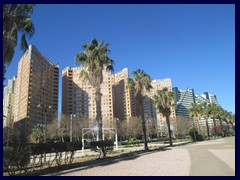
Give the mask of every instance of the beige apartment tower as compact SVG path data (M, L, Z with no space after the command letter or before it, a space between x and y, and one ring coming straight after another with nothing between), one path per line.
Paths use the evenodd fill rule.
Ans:
M30 45L28 49L25 53L21 59L18 64L18 70L17 79L15 87L15 95L14 118L14 125L21 131L22 137L26 138L31 141L30 135L32 131L33 126L40 123L44 124L48 124L57 118L58 110L58 94L59 72L59 66L54 64L49 60L40 52L39 52L35 46Z
M114 126L114 117L122 121L124 120L129 121L131 117L138 116L140 115L139 110L139 106L135 100L134 93L134 89L127 89L126 84L129 77L128 69L124 68L122 71L112 74L109 72L103 71L103 82L101 86L101 90L102 96L101 106L103 122L103 127L108 128L108 127L113 128ZM84 82L80 77L80 73L83 67L70 68L72 67L66 67L62 72L62 113L70 117L72 113L73 114L82 117L86 117L90 120L89 123L89 127L92 127L93 122L96 121L96 106L94 98L94 88L92 88L89 82ZM162 89L166 87L172 92L172 84L170 78L159 80L153 80L152 83L153 89L147 93L144 102L144 106L145 116L146 120L153 118L155 122L155 125L159 131L163 132L167 132L166 120L158 111L155 106L153 98L157 91ZM174 108L172 109L171 120L172 128L175 129L176 128L175 115Z
M162 116L162 114L158 112L154 103L154 95L155 95L159 92L157 91L164 89L162 88L166 88L170 91L172 91L172 83L170 78L166 78L164 79L160 79L152 80L152 82L151 84L153 88L149 91L151 92L146 93L146 97L144 101L144 108L146 120L147 119L153 118L155 121L155 126L162 135L163 135L163 133L167 134L167 131L166 118ZM177 125L176 120L175 109L176 108L172 107L172 112L170 116L170 120L171 128L173 131L177 130Z
M129 89L126 87L127 79L129 76L128 68L124 68L123 70L119 72L112 75L113 81L113 91L114 103L113 101L114 107L114 117L118 118L120 120L125 120L129 121L130 117L137 116L139 116L139 111L138 106L135 100L134 93L134 89Z
M88 81L84 81L80 78L80 74L83 69L80 67L70 68L72 67L66 67L62 72L62 113L70 117L71 114L77 115L79 117L85 117L89 119L89 127L92 127L94 122L96 121L96 113L95 92L95 88L91 87L90 83ZM113 80L110 72L103 70L103 82L101 85L101 95L102 93L101 102L101 108L103 124L103 128L113 128L114 126L113 98L112 88L112 84Z

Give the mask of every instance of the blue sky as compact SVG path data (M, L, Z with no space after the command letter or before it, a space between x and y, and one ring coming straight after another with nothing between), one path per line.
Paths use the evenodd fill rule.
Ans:
M76 53L82 51L82 44L89 43L95 36L99 41L104 40L110 44L111 54L109 55L115 62L115 73L128 66L130 73L138 68L142 69L154 79L158 79L171 78L173 87L177 87L184 90L188 88L194 88L196 95L206 91L210 93L216 94L219 102L223 108L229 111L235 112L235 10L234 12L235 5L226 4L188 5L184 4L174 5L160 5L141 4L127 5L86 5L82 4L66 5L39 5L34 8L33 20L36 30L35 34L28 42L35 45L45 56L55 63L59 63L60 67L60 78L62 69L68 66L75 67L74 58ZM7 70L6 79L11 78L17 74L17 64L23 54L19 50L18 45L13 61ZM59 110L61 110L61 99L59 99ZM60 98L61 96L61 77L60 79Z

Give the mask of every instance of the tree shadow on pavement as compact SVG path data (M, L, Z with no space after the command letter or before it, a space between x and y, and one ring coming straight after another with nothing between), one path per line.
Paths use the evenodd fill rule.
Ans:
M131 152L126 153L112 157L108 157L101 159L95 159L84 162L79 162L73 163L69 165L62 165L54 167L52 167L39 171L35 171L29 174L26 175L30 176L49 175L57 176L66 174L72 172L78 171L95 167L104 166L110 165L116 163L123 161L130 161L135 159L141 156L151 154L151 153L162 152L167 151L172 149L169 147L160 147L160 148L152 150L148 150L146 151L142 150Z

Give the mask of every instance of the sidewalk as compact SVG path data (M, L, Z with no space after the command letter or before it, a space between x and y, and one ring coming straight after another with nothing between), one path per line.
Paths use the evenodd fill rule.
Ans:
M154 143L149 142L148 145L149 149L156 149L158 150L147 151L146 152L142 151L144 149L144 145L142 144L138 147L129 147L125 148L124 146L119 146L117 152L121 152L123 150L125 151L121 154L133 153L130 155L120 156L120 158L118 154L116 157L109 157L105 159L101 159L93 161L87 162L83 162L81 166L76 168L72 168L70 169L44 175L45 176L58 176L64 174L82 170L94 167L105 165L113 163L124 160L130 158L134 158L139 157L145 155L151 154L158 151L159 149L163 148L162 149L169 147L169 144L165 144L153 142ZM83 154L81 150L76 152L74 156L74 158L78 158L79 157L95 155L98 156L99 154L98 152L94 152L89 149L85 149ZM173 143L173 146L178 146L188 144L193 142L188 141L186 142L181 142Z

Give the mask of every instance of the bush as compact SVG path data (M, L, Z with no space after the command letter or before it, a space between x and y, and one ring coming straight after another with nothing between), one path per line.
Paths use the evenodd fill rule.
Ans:
M235 135L235 131L233 129L229 129L228 132L229 135L234 136Z
M191 137L193 141L195 141L194 137L194 133L195 131L195 135L196 139L198 136L198 132L196 128L190 128L189 130L189 134Z
M73 151L80 150L82 147L82 143L80 142L58 142L54 143L44 143L32 144L28 144L29 148L31 149L31 153L37 155L35 154L52 153L62 152Z
M100 153L99 158L103 158L106 157L107 149L107 147L111 147L114 146L114 142L112 141L92 141L94 142L90 142L90 146L94 147L96 149L98 147L100 148L99 153Z
M129 138L131 139L121 142L121 145L128 145L139 144L141 141L136 138Z
M29 164L30 160L30 154L31 154L27 146L18 146L17 148L11 147L5 147L3 148L4 162L4 170L8 170L9 166L10 167L17 170L17 169L22 168Z
M198 134L196 137L197 141L204 141L205 138L203 134Z
M114 146L114 142L112 141L92 141L94 142L90 142L90 146L91 146L96 148L98 145L99 148L106 147Z

